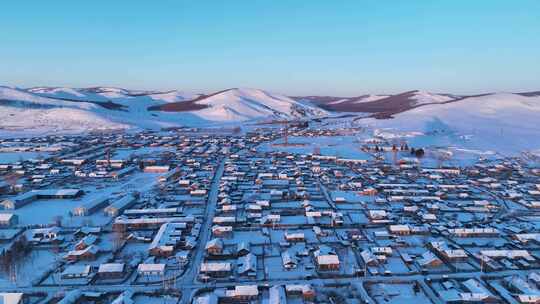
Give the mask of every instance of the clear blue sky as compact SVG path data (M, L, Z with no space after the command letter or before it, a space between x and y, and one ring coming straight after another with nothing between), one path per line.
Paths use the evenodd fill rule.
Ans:
M471 93L487 91L515 91L540 90L540 1L484 0L368 1L225 0L219 1L117 1L32 0L26 1L4 1L0 10L0 84L24 87L41 85L78 87L100 85L118 86L136 89L183 89L193 91L209 91L233 87L253 87L291 94L357 95L369 92L396 92L413 89L424 89L438 92Z

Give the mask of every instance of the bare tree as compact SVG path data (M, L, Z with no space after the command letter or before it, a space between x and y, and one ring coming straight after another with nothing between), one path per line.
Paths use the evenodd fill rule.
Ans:
M16 174L12 173L4 176L3 179L10 187L10 191L14 191L13 190L16 185L18 180L18 176Z
M452 159L453 154L449 151L446 151L440 150L435 153L435 158L436 158L438 163L438 167L441 168L443 167L444 163Z
M113 226L113 231L112 248L114 252L122 248L127 238L127 236L126 229L122 226Z
M53 219L55 226L62 227L63 216L59 215L57 217L56 215Z

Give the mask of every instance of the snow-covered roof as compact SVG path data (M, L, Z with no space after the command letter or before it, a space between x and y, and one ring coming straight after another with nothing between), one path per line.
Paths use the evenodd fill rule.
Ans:
M124 272L125 263L105 263L100 265L98 269L98 273Z
M160 272L160 273L164 272L165 268L165 264L139 264L138 267L138 272Z
M202 263L200 269L201 272L226 272L231 271L232 265L231 267L231 263L225 262L211 262L207 263Z
M22 302L23 294L24 293L13 293L3 292L1 293L0 294L0 303L5 304L18 304Z
M10 213L0 213L0 222L6 222L11 220L12 217L13 219L14 214Z

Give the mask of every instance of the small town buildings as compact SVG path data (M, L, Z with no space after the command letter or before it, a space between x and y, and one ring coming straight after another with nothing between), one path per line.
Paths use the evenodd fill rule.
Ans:
M177 208L156 208L134 209L130 209L124 210L123 215L129 217L133 217L156 216L173 216L182 213L183 208L179 207Z
M321 245L314 253L315 262L318 269L324 271L330 271L339 270L340 266L339 256L334 252L334 250L329 247L325 245Z
M367 249L360 252L360 255L363 261L366 266L375 266L379 264L379 260L377 258L372 252L371 250L367 250Z
M199 197L204 196L208 193L207 192L205 189L198 189L190 191L190 195L195 197Z
M99 249L96 245L92 245L90 246L85 248L81 250L73 250L68 252L64 257L65 260L76 262L74 261L85 260L95 260L97 255L99 251Z
M460 237L494 237L499 235L500 233L497 229L493 228L457 228L453 229L449 229L448 231L451 236Z
M174 169L170 170L166 173L158 178L160 183L164 183L175 180L176 179L180 176L181 172L178 167ZM145 167L145 172L150 172L154 169L149 169L149 167Z
M443 264L443 261L441 260L431 252L427 251L423 253L418 261L418 263L421 267L426 268L433 267L437 267Z
M445 259L452 262L457 261L463 261L467 260L468 256L465 250L461 249L452 249L445 243L447 242L430 242L429 245L433 250Z
M512 236L513 238L523 244L535 243L540 244L540 233L520 233Z
M257 275L257 258L254 254L250 253L247 254L239 257L238 256L237 265L237 271L239 275L246 275L254 277Z
M298 295L302 296L304 300L309 301L313 301L315 297L316 294L314 289L312 285L308 284L286 284L285 288L287 295L293 296Z
M3 228L9 228L14 226L18 224L18 217L16 214L8 213L0 213L0 227Z
M61 274L61 278L64 279L75 279L86 278L90 275L91 269L90 265L70 265L66 267L66 268Z
M149 173L165 173L169 172L170 168L170 166L165 165L161 166L155 165L151 165L153 166L145 166L144 168L144 172Z
M167 257L173 255L174 251L179 245L182 239L182 231L187 228L185 223L163 223L160 228L154 237L149 247L149 254L153 256L158 256Z
M166 223L178 223L183 226L190 227L194 224L195 220L194 216L170 217L134 218L127 218L122 216L116 218L113 224L113 228L121 231L129 229L148 229L160 227Z
M233 302L239 303L257 299L256 298L259 296L259 293L257 285L238 285L231 289L226 289L222 297L230 299Z
M95 244L96 243L98 239L96 235L88 235L83 238L75 245L75 249L78 250L83 250L88 247Z
M74 199L81 196L84 192L79 189L48 189L44 190L33 190L23 193L12 198L5 199L0 202L0 205L4 206L5 209L17 209L37 200L44 199Z
M285 292L285 288L281 285L274 285L276 286L272 286L269 290L269 296L268 303L271 304L286 304L287 302L287 296Z
M137 199L134 195L130 194L128 194L119 199L115 201L107 207L104 210L107 215L113 217L118 216L121 212L135 204Z
M156 264L148 263L141 263L143 264L139 264L137 270L139 275L144 276L159 276L163 277L165 273L165 264L160 264L162 263Z
M0 181L0 195L7 194L11 191L11 185L4 181Z
M100 264L98 270L97 274L99 278L104 279L120 279L124 277L126 268L124 263L102 263L104 264Z
M206 262L201 264L200 269L200 273L203 274L207 275L211 277L223 277L228 276L230 275L232 271L232 267L231 263L227 262Z
M388 215L386 211L384 210L368 210L367 212L369 217L371 221L383 220L387 219Z
M409 225L390 225L389 224L388 229L391 234L398 235L408 235L411 233L411 229Z
M292 269L296 268L298 263L297 263L296 259L292 256L290 252L286 250L281 253L282 263L283 267L286 269Z
M287 232L285 232L284 237L287 242L304 242L305 240L305 238L304 233L300 232L291 233Z
M223 226L215 225L211 227L212 231L212 235L215 237L226 237L231 236L233 231L233 227L231 226Z
M211 239L213 240L208 241L205 247L205 249L209 255L219 255L223 253L224 245L222 239L218 238Z
M84 226L75 231L74 236L78 238L81 238L88 235L99 235L102 231L101 227L96 227Z
M194 299L192 304L218 304L219 299L216 293L209 293L197 297L195 298Z
M25 294L16 292L17 293L9 292L1 292L0 295L0 303L7 304L21 304L25 303L24 299L24 295Z
M78 206L73 208L72 213L75 216L86 216L91 214L108 204L110 198L106 197L100 197L88 201L83 203Z
M271 226L279 224L281 217L279 214L270 214L260 218L260 224L264 226Z
M486 257L494 259L523 259L527 261L534 262L535 258L526 250L502 250L495 249L491 250L481 250L478 254L482 257Z
M242 256L251 253L251 246L250 242L246 241L242 241L237 244L236 253L237 256Z
M40 228L32 229L28 231L28 241L34 243L58 243L63 242L64 239L62 235L60 235L60 231L61 231L59 227L50 227L46 228Z

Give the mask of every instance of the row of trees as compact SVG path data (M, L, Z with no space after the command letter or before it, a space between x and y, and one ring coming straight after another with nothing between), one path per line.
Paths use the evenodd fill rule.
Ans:
M425 154L425 152L423 148L417 148L419 149L411 148L410 151L411 155L416 156L418 158L422 158Z
M392 151L394 152L401 151L410 151L410 154L419 158L423 157L425 154L424 148L420 148L416 149L412 147L410 148L406 143L401 145L398 150L397 144L396 146L395 143L392 147ZM380 147L377 144L373 149L374 151L379 152L383 152L384 150Z

